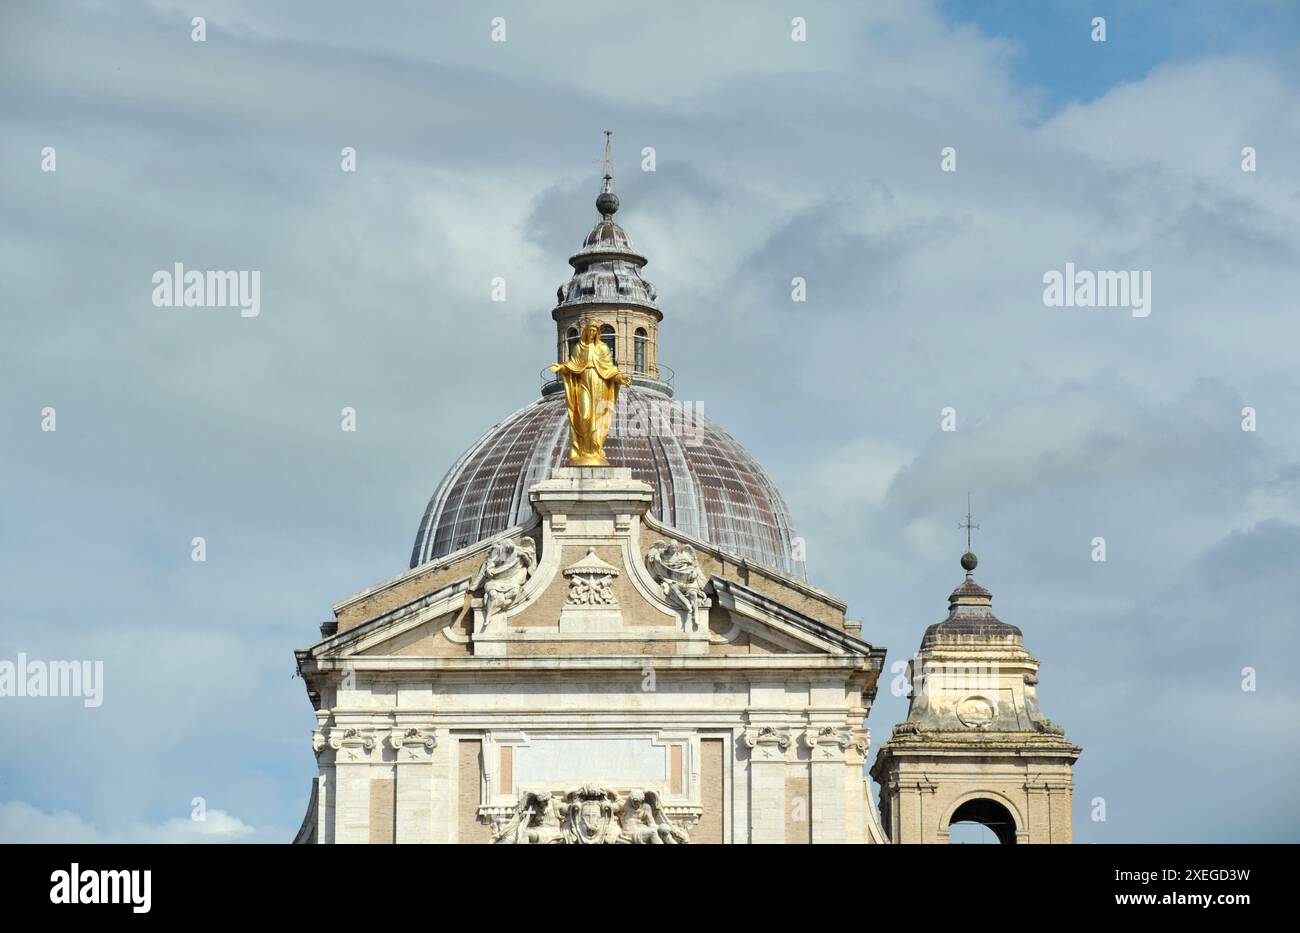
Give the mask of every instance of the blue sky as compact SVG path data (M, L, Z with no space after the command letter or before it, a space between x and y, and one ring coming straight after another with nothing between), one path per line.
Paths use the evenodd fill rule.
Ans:
M807 546L811 581L845 599L868 640L905 659L960 580L958 522L973 491L982 582L1043 664L1040 701L1086 751L1076 770L1077 840L1296 840L1300 637L1300 380L1288 349L1300 339L1300 97L1297 11L1292 4L998 3L564 4L499 3L509 41L493 45L481 6L214 3L205 44L190 41L190 7L160 2L6 4L0 17L0 265L6 272L0 425L0 655L104 660L105 704L89 711L76 700L0 699L0 793L0 839L289 839L301 819L313 771L311 711L292 661L339 599L403 570L423 507L447 467L486 427L532 399L552 346L551 300L591 219L603 129L615 130L623 221L662 296L661 358L677 371L677 388L752 450L784 491ZM261 270L262 314L154 308L151 275L179 260L191 268ZM1042 275L1065 266L1152 271L1153 313L1043 307ZM885 682L869 723L878 746L907 709ZM359 172L339 172L340 147L358 148ZM808 279L808 303L790 304L791 276ZM808 19L808 43L790 42L790 16ZM636 171L642 147L656 147L657 172ZM495 275L508 278L510 301L488 300ZM339 431L341 407L357 408L358 432ZM1107 16L1107 43L1089 41L1094 15ZM940 172L942 147L956 147L958 171ZM1258 172L1241 172L1242 147L1258 150ZM208 561L190 561L192 537L207 538ZM958 431L939 431L941 409L957 409ZM43 147L57 149L57 172L39 171ZM1107 538L1108 561L1091 561L1090 541ZM40 431L41 409L53 406L59 430ZM188 819L196 796L210 809L204 825ZM1258 411L1258 431L1239 429L1245 406ZM1242 668L1257 669L1258 690L1241 691ZM1094 822L1088 802L1100 796L1109 816Z
M1070 102L1091 102L1118 84L1142 81L1156 66L1237 52L1268 55L1295 50L1300 39L1300 6L1284 1L1229 4L1207 0L1187 0L1178 3L1141 0L944 0L938 7L951 24L970 24L987 36L1007 39L1016 46L1012 71L1017 80L1040 89L1048 116ZM1093 41L1091 23L1095 17L1105 18L1107 39L1103 45Z

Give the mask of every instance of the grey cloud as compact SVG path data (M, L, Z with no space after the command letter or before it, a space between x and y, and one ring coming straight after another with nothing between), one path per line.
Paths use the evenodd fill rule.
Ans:
M1280 762L1295 759L1293 672L1280 664L1296 640L1287 562L1295 547L1299 382L1283 348L1296 342L1294 232L1300 206L1275 157L1287 144L1296 96L1269 61L1190 63L1040 122L1039 97L1010 78L1011 45L947 26L927 4L819 6L816 62L740 7L624 9L593 3L570 29L536 5L503 4L512 32L508 49L477 46L486 17L472 4L433 14L410 8L233 4L213 14L206 48L188 42L188 7L6 7L1 38L0 156L13 183L0 191L0 258L7 273L0 580L10 598L0 644L111 661L98 720L59 705L0 708L0 740L42 752L4 763L4 796L118 839L185 814L195 793L268 836L299 819L311 773L310 712L289 653L312 639L333 601L402 570L423 504L447 466L484 428L532 399L552 346L549 303L591 221L602 129L616 130L621 215L664 299L663 359L678 370L678 388L751 448L790 498L816 583L847 599L867 638L905 658L958 582L965 491L975 491L982 579L1044 663L1044 708L1081 742L1079 838L1294 838L1296 825L1237 807L1190 826L1141 777L1162 760L1184 760L1193 786L1282 808L1293 798L1251 745L1272 734ZM1158 274L1152 318L1042 307L1041 274L1069 260L1130 264L1147 258ZM262 317L152 308L148 275L178 259L194 267L262 269ZM1247 188L1232 158L1247 130L1270 167ZM904 704L884 694L870 722L879 744ZM1115 823L1092 825L1081 803L1097 792L1114 801ZM1264 689L1243 699L1234 673L1258 655ZM1200 92L1217 81L1261 88L1252 100ZM809 276L810 303L791 308L789 277ZM35 171L42 145L59 148L57 176ZM338 172L340 146L360 148L360 172ZM1112 543L1106 566L1087 560L1094 533ZM942 406L959 408L958 434L938 434ZM940 147L958 146L958 173L938 172ZM1244 404L1259 408L1259 433L1238 430ZM209 538L209 563L188 560L194 534ZM39 432L39 410L58 406L59 432ZM360 431L339 431L341 406L358 407ZM493 275L508 278L510 301L488 301ZM657 147L658 172L639 172L641 146Z

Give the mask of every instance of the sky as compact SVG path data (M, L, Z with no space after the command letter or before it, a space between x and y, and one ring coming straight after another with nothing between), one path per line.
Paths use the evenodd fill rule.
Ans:
M972 495L980 581L1041 663L1039 701L1084 751L1075 768L1075 841L1300 841L1294 774L1300 766L1300 375L1290 350L1300 341L1300 8L1283 2L988 2L537 4L170 3L127 2L5 3L0 14L0 260L7 292L0 317L0 658L101 659L104 701L0 696L0 840L289 841L302 820L314 772L311 711L291 653L316 641L335 601L404 570L426 501L455 458L492 424L533 399L554 345L553 296L594 216L603 130L614 130L620 216L661 296L660 358L676 371L676 389L747 446L783 490L806 546L810 582L846 600L866 639L906 661L959 582L967 491ZM153 276L180 261L187 268L259 271L260 310L156 307ZM1151 308L1046 306L1044 275L1076 268L1149 272ZM907 710L886 674L869 721L876 749ZM506 42L491 41L491 16L505 17ZM342 148L356 149L356 172L341 170ZM806 302L791 301L792 278L806 280ZM206 16L206 41L193 41L193 16ZM340 430L342 408L355 409L357 430ZM791 41L793 17L805 19L807 41Z

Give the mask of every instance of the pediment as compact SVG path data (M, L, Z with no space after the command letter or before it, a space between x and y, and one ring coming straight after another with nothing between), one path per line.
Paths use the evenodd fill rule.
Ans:
M741 637L764 653L784 653L879 656L883 662L884 651L843 631L782 604L744 585L715 576L709 583L716 607L726 611L736 632L722 631L722 640L733 642Z
M844 631L843 603L802 583L730 558L713 548L645 518L650 487L632 478L629 471L568 469L530 490L536 520L402 575L344 601L335 610L352 624L299 655L303 660L548 657L591 658L666 656L822 656L870 659L867 666L880 670L884 652Z
M382 614L328 638L308 650L309 655L322 660L337 660L354 657L424 655L419 646L427 647L429 655L468 653L468 633L465 628L471 609L470 578L464 578L399 608ZM460 651L440 650L439 643L458 644L466 646Z
M693 653L719 655L884 654L867 643L773 601L741 585L713 577L706 590L708 619L706 628L693 639L708 645ZM482 597L471 590L471 580L467 578L321 642L310 651L316 658L338 660L355 657L455 657L475 654L472 642L474 612L482 612ZM585 631L561 632L558 620L564 611L571 578L560 573L513 616L505 638L515 635L520 643L571 641L565 654L609 654L622 643L627 654L685 654L660 643L692 638L678 618L664 612L665 604L636 606L639 595L627 582L615 595L616 608L593 607L610 624ZM575 565L609 564L592 547ZM531 654L525 650L506 654Z

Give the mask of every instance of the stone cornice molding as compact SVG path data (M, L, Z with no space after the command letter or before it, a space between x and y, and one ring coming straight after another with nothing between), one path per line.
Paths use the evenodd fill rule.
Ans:
M444 672L461 671L470 673L517 672L523 670L570 670L641 671L647 662L644 655L631 654L615 656L541 656L487 657L369 656L319 659L304 667L313 673L344 670L406 672ZM817 672L843 671L847 673L861 671L864 663L861 656L851 655L667 655L654 657L654 668L660 672L678 670L724 671L788 671L793 675Z
M461 560L479 553L486 553L497 541L517 537L521 534L530 532L537 527L538 522L535 518L521 525L510 528L439 558L419 565L389 579L354 594L335 604L332 609L336 616L348 608L361 601L377 594L394 588L420 575L442 567L451 565ZM473 575L472 571L467 573L465 579L466 584Z
M808 646L810 651L853 655L866 659L872 670L880 671L883 667L885 651L835 628L785 606L740 583L728 580L715 574L710 579L710 585L716 597L716 604L742 617L754 620Z
M446 614L462 606L472 578L467 576L435 591L321 641L311 648L298 653L300 672L311 667L310 662L356 654L430 620Z

